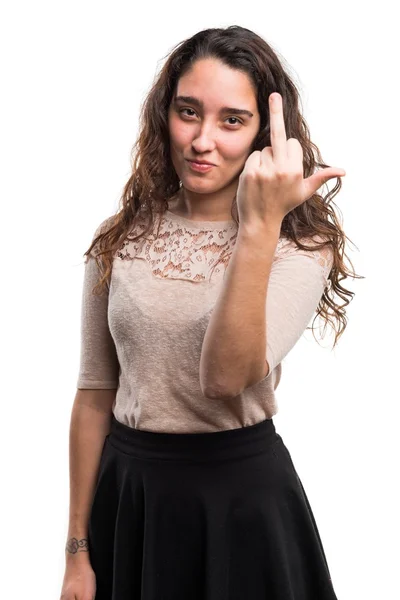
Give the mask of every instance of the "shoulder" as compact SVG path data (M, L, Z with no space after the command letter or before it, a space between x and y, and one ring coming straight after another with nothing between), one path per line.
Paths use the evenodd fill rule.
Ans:
M328 275L333 265L334 255L332 247L327 237L316 234L315 235L299 238L299 242L303 247L299 247L296 242L291 239L284 237L280 237L277 246L275 257L276 260L293 259L300 265L300 263L308 263L313 262L319 265L326 276ZM326 245L320 246L322 244Z
M298 239L299 244L304 247L301 247L292 239L282 236L279 239L277 246L277 255L283 255L289 253L309 253L315 256L321 255L327 257L333 254L332 247L327 237L317 234L310 236L304 236ZM321 244L325 244L322 247Z
M113 216L108 217L102 221L95 229L94 234L93 232L92 237L91 244L92 244L99 234L102 234L108 231L112 226L115 223L116 215L111 215ZM101 245L100 241L97 241L93 246L85 262L88 262L89 256L94 258Z
M99 224L95 230L93 237L93 239L98 235L101 233L105 233L107 231L114 225L116 221L117 215L116 216L115 214L110 216L105 219Z

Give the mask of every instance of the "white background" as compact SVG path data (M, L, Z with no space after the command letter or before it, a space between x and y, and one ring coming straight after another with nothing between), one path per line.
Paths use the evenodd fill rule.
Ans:
M7 600L22 599L58 600L62 583L69 500L68 447L69 422L79 368L81 289L84 269L83 256L100 221L116 212L123 187L130 174L130 151L136 138L139 110L153 79L174 45L202 29L236 24L252 29L284 56L301 91L305 117L326 164L346 169L342 190L334 200L342 214L344 231L353 243L346 250L358 274L367 277L343 282L356 295L347 310L348 327L332 353L333 335L327 334L319 347L309 330L284 361L282 378L277 393L279 411L273 421L289 449L312 506L327 556L338 600L398 599L399 528L398 459L399 348L398 285L399 261L399 156L398 33L391 3L322 2L169 2L163 5L128 2L48 1L4 3L0 20L1 80L1 237L3 262L2 301L2 423L1 446L2 500L2 594Z

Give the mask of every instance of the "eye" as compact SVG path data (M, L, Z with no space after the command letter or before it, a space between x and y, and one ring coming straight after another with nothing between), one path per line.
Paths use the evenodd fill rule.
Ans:
M242 121L236 117L232 116L226 118L229 119L233 119L237 121L237 123L234 123L230 125L243 124L243 121ZM179 113L183 113L183 111L191 111L192 113L196 112L192 109L190 108L184 108L179 110ZM191 115L187 115L188 117L193 116Z
M186 110L194 112L193 109L188 108L184 108L179 111L181 113ZM189 116L191 116L190 114Z
M237 121L238 123L243 124L243 122L236 117L228 117L228 119L233 119Z

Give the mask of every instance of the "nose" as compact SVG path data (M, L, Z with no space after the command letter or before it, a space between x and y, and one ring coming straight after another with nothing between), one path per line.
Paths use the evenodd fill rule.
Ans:
M214 150L216 144L215 139L215 133L212 127L204 124L198 131L198 135L196 135L192 141L192 146L195 151L200 154Z

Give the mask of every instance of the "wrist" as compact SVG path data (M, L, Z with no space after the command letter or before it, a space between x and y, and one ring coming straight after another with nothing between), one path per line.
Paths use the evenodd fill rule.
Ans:
M268 224L262 223L263 224L257 223L239 223L238 234L238 239L240 239L246 243L261 243L268 240L273 240L278 241L281 232L282 220L276 220L274 221L269 221Z
M73 536L69 537L67 542L65 546L65 554L67 563L71 562L73 563L85 561L89 561L89 541L87 536L80 535L78 536Z

